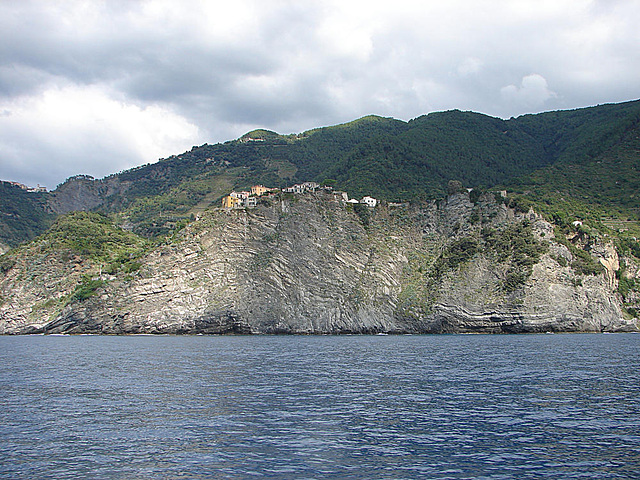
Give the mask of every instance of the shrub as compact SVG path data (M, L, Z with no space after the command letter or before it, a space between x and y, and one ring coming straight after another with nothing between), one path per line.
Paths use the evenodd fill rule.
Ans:
M353 210L358 216L362 225L366 227L370 224L370 218L371 216L368 205L357 203L359 204L353 204Z
M570 266L580 274L585 275L596 275L604 271L604 267L587 252L583 250L579 249L574 246L572 250L573 260Z
M9 270L14 266L16 262L15 259L7 255L3 255L1 256L0 257L0 273L5 273Z
M525 221L512 225L500 232L489 228L482 228L482 234L488 249L494 253L499 261L510 264L502 286L505 291L513 291L525 283L532 273L532 267L539 261L540 257L547 249L547 245L540 242L534 237L532 227L528 221Z
M75 289L71 296L71 300L79 301L83 301L93 296L98 288L102 287L106 283L102 280L98 279L92 279L89 277L85 276L80 284Z
M434 264L431 276L435 279L442 277L446 272L455 270L461 265L471 259L480 249L478 242L474 237L465 237L450 244Z
M451 180L448 182L447 189L447 193L450 195L463 192L464 188L463 183L457 180Z

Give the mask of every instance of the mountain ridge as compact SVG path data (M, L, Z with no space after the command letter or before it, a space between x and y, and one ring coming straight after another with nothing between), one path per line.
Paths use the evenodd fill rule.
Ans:
M369 194L388 201L402 201L439 198L445 195L448 181L456 180L471 188L508 188L522 194L541 182L554 186L555 190L571 190L568 185L558 185L554 175L558 168L579 167L625 142L640 130L640 100L616 104L607 104L579 109L531 114L505 120L478 113L455 110L429 113L408 121L371 115L339 125L312 129L300 134L282 135L262 129L252 131L235 140L213 145L204 144L184 153L98 179L92 179L82 175L72 177L44 196L46 202L28 207L38 214L31 217L32 228L22 230L0 215L0 242L12 246L33 238L35 233L42 233L50 223L50 216L77 210L93 210L130 217L126 208L144 209L156 224L164 224L155 231L142 222L138 231L148 236L167 233L177 221L187 218L190 208L208 198L211 206L229 190L261 184L277 187L304 181L324 182L358 196ZM632 200L623 205L624 214L640 218L639 203ZM598 192L598 183L591 179L583 179L584 190ZM12 199L4 188L5 203L0 206L0 211L6 214ZM636 174L635 163L628 161L626 171ZM601 201L595 195L583 203L587 204ZM128 218L122 222L138 226L135 219ZM535 203L536 199L529 195L526 200ZM154 203L162 206L152 209ZM609 194L607 203L613 202Z
M318 198L315 208L297 194L283 193L259 200L257 212L272 211L263 232L244 238L253 245L251 256L238 253L240 261L261 269L277 251L264 246L278 243L289 214L294 214L301 224L288 230L288 244L305 246L305 255L278 252L280 268L264 281L274 285L269 295L282 295L284 309L304 323L308 318L293 315L303 298L315 298L308 288L331 289L333 280L326 274L320 284L311 276L300 278L290 269L304 268L304 258L323 258L322 244L333 240L325 235L308 245L301 240L336 228L335 219L354 236L340 237L346 246L354 239L392 252L386 236L398 238L403 251L384 278L395 278L382 297L365 284L376 281L344 271L343 286L355 280L364 286L346 297L336 289L332 295L342 301L326 327L325 333L342 331L336 321L349 318L349 331L374 331L368 323L378 315L386 320L374 328L399 332L407 311L421 320L411 331L483 330L515 331L518 319L528 319L521 331L543 329L596 331L633 322L640 310L640 171L640 101L549 113L504 120L472 112L436 112L407 122L373 115L344 124L286 136L260 129L223 144L197 146L185 153L99 179L76 175L51 192L27 193L3 182L0 214L0 251L15 247L0 258L1 305L5 319L43 314L52 321L79 322L79 314L121 284L121 297L145 269L165 271L164 260L154 260L160 251L180 249L184 232L211 230L210 218L236 220L228 228L249 233L251 222L263 222L250 212L232 213L220 208L220 199L234 190L242 191L259 184L277 188L307 181L322 183L358 199L368 194L380 200L376 208L347 204L339 194L333 200ZM255 332L277 331L269 318L261 319L262 328L250 323L245 298L224 297L225 309L193 312L198 323L214 314L218 327L244 317L241 329ZM246 298L260 309L268 308L250 273L231 265L227 268L246 279L234 286L252 289ZM421 214L400 216L409 239L397 225L394 233L382 233L386 212L403 207ZM475 297L470 288L501 292L494 306L460 300ZM198 251L218 265L218 251L228 242L224 235ZM395 305L383 313L373 304L357 314L360 295ZM198 305L205 305L182 278L179 290ZM291 298L278 288L287 279L301 294ZM550 251L540 251L524 221L538 225L538 242ZM344 254L324 259L334 269L343 269ZM42 291L18 282L20 278L35 279L46 287ZM583 307L597 299L599 312L595 318ZM91 315L118 315L105 304ZM530 306L519 311L506 292ZM360 272L368 262L361 259L350 267ZM15 285L30 293L22 304ZM543 288L566 292L558 297L549 297ZM218 298L211 285L199 293ZM175 276L197 275L175 267ZM119 309L134 312L134 307L125 300ZM544 318L547 326L533 327L536 318ZM441 285L460 296L448 298ZM305 332L290 324L283 331ZM325 265L318 260L314 268L324 272ZM533 315L538 307L547 312L541 317ZM490 321L495 310L500 328ZM362 258L377 258L375 249ZM430 299L441 298L437 308ZM60 242L65 235L75 241ZM496 226L493 215L503 220Z

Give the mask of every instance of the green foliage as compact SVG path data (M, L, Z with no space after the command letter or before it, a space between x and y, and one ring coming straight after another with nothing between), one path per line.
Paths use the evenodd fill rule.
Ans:
M541 255L547 251L548 246L538 241L533 234L532 226L527 220L511 225L500 231L489 228L482 229L482 235L488 250L494 254L499 262L504 263L508 265L503 285L505 291L514 291L526 282L531 275L533 266L540 260Z
M618 249L620 254L627 255L631 255L639 259L640 259L640 242L634 238L623 237L619 239Z
M561 227L556 226L555 237L556 242L566 246L569 250L572 256L572 260L570 265L578 274L585 275L596 275L601 273L604 271L604 267L588 252L578 247L566 239Z
M269 142L273 144L286 144L286 138L280 135L275 132L263 129L256 129L242 136L240 140L249 141L251 140L256 141L265 141Z
M130 274L138 270L142 267L142 263L138 260L144 251L143 249L136 251L131 251L126 249L120 253L109 261L105 266L103 270L104 274L114 275L121 271L126 274Z
M569 263L568 263L567 259L561 256L552 256L552 257L560 266L564 267L568 266Z
M7 254L0 256L0 273L5 273L9 270L14 266L16 262L14 258L8 254Z
M521 119L522 127L544 143L545 149L554 160L547 166L509 182L512 188L518 191L534 204L535 209L549 216L559 215L570 221L580 217L596 225L602 218L620 218L640 221L640 180L638 159L640 152L640 101L614 105L606 105L569 112L553 112L540 116L528 116Z
M53 222L54 215L46 211L46 193L40 192L29 192L7 182L0 181L0 242L5 243L10 246L14 247L43 233Z
M465 237L449 244L438 259L434 263L431 275L434 279L439 279L448 272L457 270L463 264L468 261L481 250L477 240L472 237Z
M604 268L601 264L594 259L592 255L581 249L575 248L571 250L574 258L570 266L580 274L585 275L596 275L603 272Z
M69 250L81 256L101 262L114 260L125 255L137 255L147 247L147 242L139 236L115 226L109 218L98 213L82 212L75 212L60 217L42 238L41 244L50 250Z
M71 294L70 301L83 301L87 299L96 294L97 289L105 285L105 281L98 279L93 279L87 276L84 276L82 281L75 289L73 293Z
M461 181L455 180L449 180L448 184L447 185L447 194L450 195L463 192L465 190L463 185Z
M618 287L617 291L621 294L625 301L628 297L630 292L640 289L640 286L637 281L633 278L628 278L621 276L618 281Z
M477 188L473 188L469 193L469 198L472 203L477 204L481 196L485 193L483 189Z
M367 205L363 204L353 204L353 209L355 213L358 217L363 226L367 227L370 223L371 215L370 209Z
M372 116L342 125L313 130L297 136L285 137L262 130L251 132L244 137L260 141L243 141L197 147L184 154L135 171L125 172L123 179L129 180L135 177L135 186L127 195L164 195L172 189L182 190L203 172L225 172L235 169L237 185L245 187L254 183L283 186L285 182L315 180L349 192L351 196L371 195L391 201L436 198L447 192L449 180L460 181L462 186L478 188L504 184L509 190L528 192L525 199L514 199L514 207L524 211L538 202L541 193L552 199L567 194L572 198L580 198L571 187L576 185L591 198L606 188L613 194L606 194L606 204L615 203L621 188L629 195L620 197L631 206L639 204L632 191L638 176L632 162L636 148L631 143L640 107L639 101L623 104L571 111L531 115L505 121L475 113L455 111L434 113L407 122ZM628 171L624 185L601 182L601 174L613 178L623 163ZM291 165L294 178L282 177L278 165ZM178 204L187 205L195 199L176 198ZM175 208L165 198L164 212ZM611 157L608 163L602 160L602 154ZM158 208L147 213L158 215ZM620 163L621 155L627 159Z
M640 281L636 278L628 276L625 262L622 260L620 265L620 269L615 273L618 280L618 284L617 291L622 298L623 303L623 307L627 314L632 317L638 317L638 310L640 307L638 300L640 297Z
M170 234L195 211L203 211L232 189L242 189L257 183L280 187L303 181L322 181L355 197L366 195L389 201L435 199L447 193L450 181L460 182L455 190L472 187L472 202L482 189L499 186L508 190L512 207L525 212L531 207L547 216L569 223L579 216L596 226L604 218L640 221L640 176L637 171L640 154L640 101L569 111L551 112L503 120L469 112L453 111L432 113L407 122L382 117L370 116L342 125L316 129L297 135L283 136L263 129L250 132L238 141L195 147L188 152L104 178L105 185L112 182L127 187L111 189L99 211L109 214L118 212L122 219L132 224L135 232L151 238ZM45 213L48 194L27 193L3 183L0 200L0 240L12 246L42 233L54 217Z
M526 213L533 207L533 203L527 198L520 196L516 196L518 197L513 197L509 199L509 201L507 205L511 208L515 209L517 212Z
M540 256L547 251L548 246L536 240L531 226L528 222L524 221L509 226L500 231L487 227L483 228L479 239L471 236L461 238L450 243L434 263L430 273L433 280L437 280L448 272L456 271L459 267L473 258L476 254L483 252L494 256L497 262L507 265L505 276L502 285L503 289L508 292L515 290L525 283L532 273L532 267L540 260Z

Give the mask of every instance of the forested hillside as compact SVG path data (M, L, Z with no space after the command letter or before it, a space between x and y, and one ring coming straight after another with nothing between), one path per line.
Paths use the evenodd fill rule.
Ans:
M640 100L569 111L558 111L503 120L471 112L452 111L432 113L407 122L374 116L370 116L342 125L320 128L295 135L282 135L262 129L251 132L237 140L214 145L205 144L185 153L97 180L72 179L48 194L32 194L3 187L0 224L0 242L13 246L32 238L50 225L53 215L79 209L94 210L113 216L116 221L147 237L155 237L169 233L211 206L232 189L246 188L253 184L281 187L304 181L314 181L331 185L356 197L368 195L387 201L408 201L438 198L445 194L449 181L456 180L466 187L507 190L513 202L523 208L533 205L545 214L566 220L582 217L612 225L617 221L638 221L640 214L638 166L640 162Z
M0 245L14 246L26 240L33 238L41 233L51 225L55 216L47 211L46 204L47 193L41 192L29 192L8 182L0 181Z

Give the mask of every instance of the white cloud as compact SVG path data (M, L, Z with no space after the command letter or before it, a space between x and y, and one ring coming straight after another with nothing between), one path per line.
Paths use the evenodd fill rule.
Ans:
M548 86L546 79L542 76L538 74L531 74L522 78L520 86L512 85L505 86L501 90L501 95L506 102L527 108L535 108L544 105L548 100L557 96L555 92L551 91Z
M473 57L467 57L458 65L457 70L458 74L462 76L466 76L480 73L483 63L481 59Z
M84 87L69 85L63 88L53 87L36 96L18 98L0 105L0 110L7 113L0 117L0 155L3 170L11 163L11 171L32 183L43 183L44 178L50 187L62 181L73 172L101 176L144 163L151 162L174 153L180 153L202 140L197 127L169 110L158 105L143 107L117 99L109 92L97 86Z

